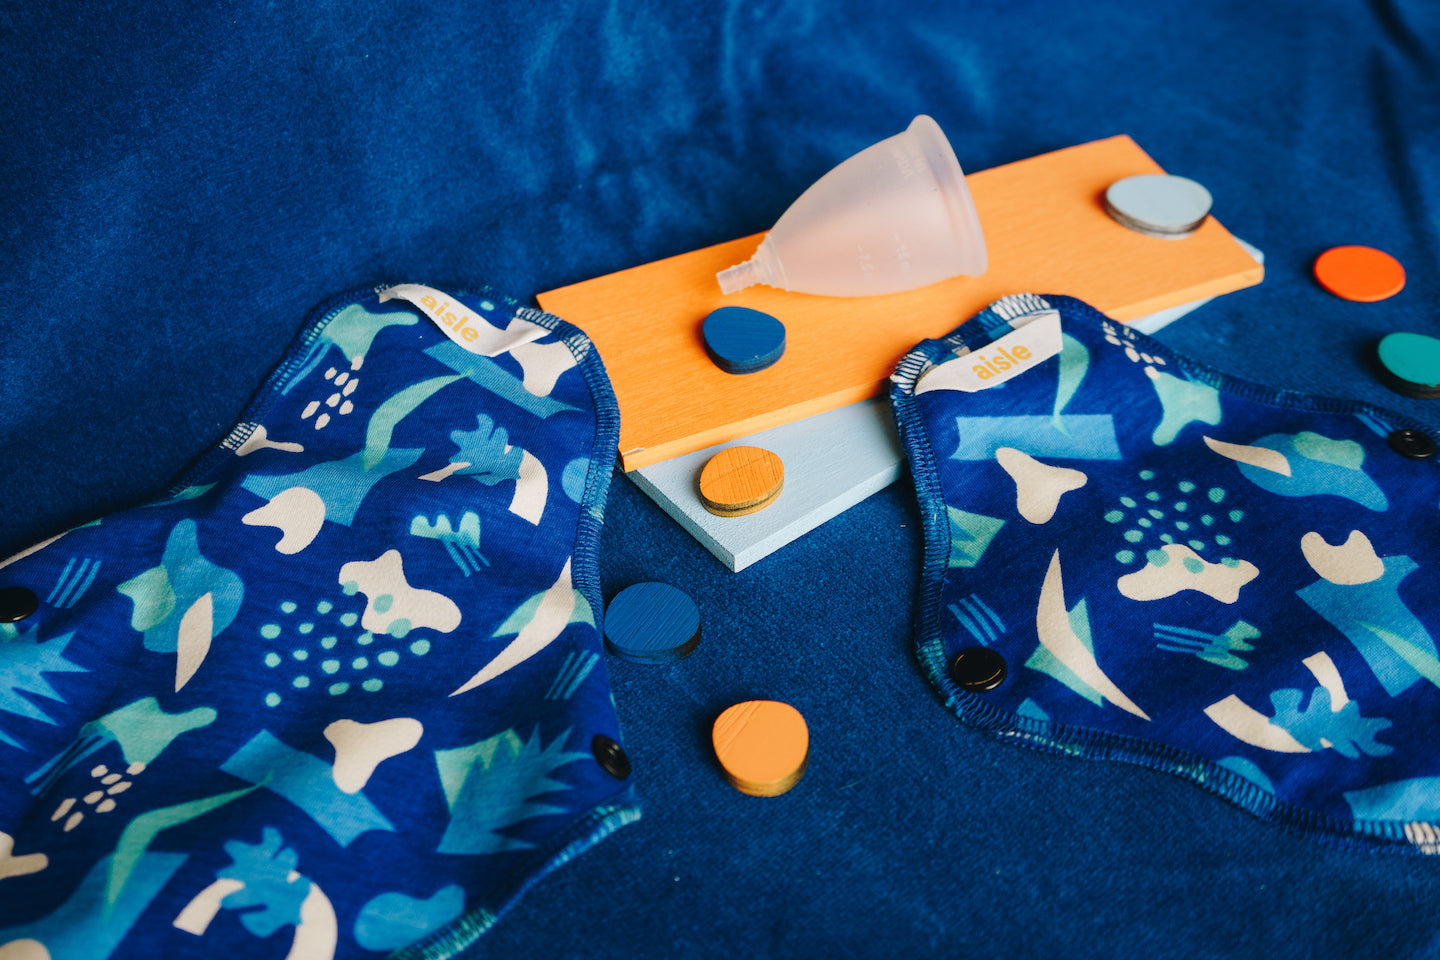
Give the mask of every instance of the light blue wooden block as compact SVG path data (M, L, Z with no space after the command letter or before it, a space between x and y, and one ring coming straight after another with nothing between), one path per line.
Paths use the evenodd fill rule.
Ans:
M732 571L744 569L892 483L899 476L904 454L893 424L888 401L882 396L633 471L627 476ZM785 466L785 489L773 504L757 513L731 518L716 517L704 509L698 497L698 477L706 462L724 448L742 445L759 446L779 454ZM1138 318L1128 325L1149 335L1210 301L1206 298ZM1259 263L1265 262L1262 251L1236 238Z
M899 475L903 454L886 398L874 398L633 471L627 476L730 569L738 572L892 483ZM785 464L785 486L775 503L755 513L737 517L719 517L706 512L698 496L698 477L707 460L725 448L742 445L758 446L775 452Z

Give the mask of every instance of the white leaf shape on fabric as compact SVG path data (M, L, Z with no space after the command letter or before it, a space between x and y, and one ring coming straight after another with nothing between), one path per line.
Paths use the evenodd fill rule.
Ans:
M1075 633L1065 603L1059 549L1053 555L1043 583L1037 607L1036 624L1041 644L1066 667L1110 702L1147 721L1151 718L1115 685L1099 665L1095 657Z
M1229 459L1286 476L1291 476L1292 472L1288 459L1278 451L1263 447L1231 443L1214 439L1208 436L1203 436L1204 441L1211 450Z
M568 558L556 582L544 592L534 596L514 612L495 632L496 637L514 634L516 638L478 672L449 695L454 696L468 691L502 674L539 652L560 636L569 624L579 622L594 624L593 614L585 597L572 587L571 562Z
M214 617L213 594L208 592L195 601L184 614L177 630L177 652L175 688L177 692L185 686L207 657L213 638Z
M1309 753L1310 749L1301 744L1286 730L1233 694L1203 709L1204 713L1225 731L1243 742L1256 747L1274 752L1289 753Z

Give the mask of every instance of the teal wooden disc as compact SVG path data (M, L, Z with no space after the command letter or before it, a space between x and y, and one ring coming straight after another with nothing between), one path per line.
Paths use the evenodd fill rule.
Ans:
M1416 333L1399 332L1386 335L1378 344L1377 353L1381 368L1382 381L1394 391L1410 397L1428 399L1440 398L1440 339Z
M661 663L677 660L692 653L700 641L700 618L698 608L688 594L668 584L656 582L643 582L628 586L612 599L606 611L604 632L607 648L617 656L638 662Z

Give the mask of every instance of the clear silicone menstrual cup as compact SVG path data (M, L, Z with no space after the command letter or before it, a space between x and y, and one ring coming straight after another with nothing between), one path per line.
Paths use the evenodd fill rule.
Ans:
M957 158L941 129L929 116L920 115L903 132L871 146L837 166L810 187L785 212L749 260L716 275L725 295L758 283L790 291L831 296L864 296L901 292L962 275L980 276L987 267L987 253L978 216Z

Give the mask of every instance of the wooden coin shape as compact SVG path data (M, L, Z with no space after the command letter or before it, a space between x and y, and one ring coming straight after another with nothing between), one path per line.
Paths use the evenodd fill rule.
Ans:
M699 481L700 501L707 511L718 516L733 517L753 513L769 505L781 494L784 482L784 467L781 458L771 451L751 446L737 446L723 450L710 459L702 469Z
M777 362L784 353L786 345L786 330L781 322L769 314L749 308L736 306L725 306L712 311L702 323L702 333L707 352L717 366L730 374L747 374L765 369Z
M715 752L726 778L737 790L755 796L777 796L789 790L801 779L807 766L809 745L808 728L801 713L794 707L778 701L752 700L733 705L720 714L713 725L712 736Z
M687 593L668 584L656 582L640 582L625 588L610 601L605 614L605 638L607 648L617 656L637 662L656 663L672 662L688 655L698 646L701 634L701 622L698 607Z
M1210 211L1213 202L1209 191L1202 185L1187 178L1163 174L1147 174L1123 178L1110 186L1105 192L1105 209L1113 219L1130 229L1146 235L1174 239L1188 236L1198 228Z
M1359 245L1333 247L1317 257L1313 269L1316 279L1326 290L1343 299L1360 302L1374 302L1386 299L1400 292L1404 288L1406 277L1404 267L1391 255L1375 248Z
M1424 399L1440 398L1440 339L1425 335L1406 332L1397 332L1386 336L1378 343L1377 354L1381 367L1382 381L1393 390L1407 396Z

